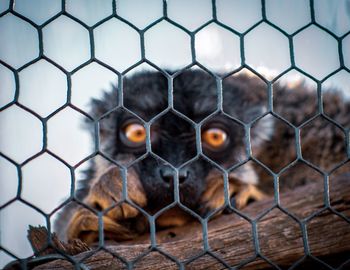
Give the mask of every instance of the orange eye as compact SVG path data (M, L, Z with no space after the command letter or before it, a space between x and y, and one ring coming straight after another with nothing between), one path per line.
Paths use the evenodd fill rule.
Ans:
M214 148L218 148L222 146L223 146L227 139L227 133L224 131L218 128L210 128L203 132L202 137L203 140L210 146Z
M133 123L134 124L130 124L125 127L124 132L126 137L130 142L137 143L143 143L146 139L146 132L145 128L141 124Z

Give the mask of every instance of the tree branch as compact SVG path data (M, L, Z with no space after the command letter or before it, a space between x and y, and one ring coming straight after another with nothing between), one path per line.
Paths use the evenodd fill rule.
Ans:
M261 254L269 259L273 263L283 268L291 265L303 257L308 248L312 256L322 259L332 266L337 267L343 262L350 259L350 227L349 220L338 215L328 209L323 211L306 223L308 244L304 243L300 223L276 208L261 218L257 224L258 238ZM245 266L244 270L255 269L268 269L272 266L258 256L254 247L253 238L252 224L234 214L220 216L208 223L208 240L211 251L231 266L238 265L244 261L256 259ZM198 222L186 226L169 229L157 233L157 242L160 249L181 260L185 260L203 251L202 227ZM92 255L82 261L89 269L121 269L126 265L110 254L114 253L130 261L150 248L149 235L141 238L126 244L118 245L108 244L107 249L111 252L99 251L93 254L89 250L73 257L79 260L85 258L90 252ZM288 206L288 210L298 217L306 217L324 208L323 201L324 201L323 184L313 183L296 189L290 192L281 195L282 202ZM350 218L350 174L331 179L331 201L332 209ZM137 269L178 269L178 265L158 252L152 252L136 262ZM189 269L221 269L226 268L220 262L207 254L189 264ZM273 204L273 200L252 203L244 209L244 213L251 217L255 217ZM72 264L65 260L57 260L35 267L35 270L57 269L64 270L74 268ZM309 262L313 265L318 262L314 262ZM308 265L305 261L304 268Z

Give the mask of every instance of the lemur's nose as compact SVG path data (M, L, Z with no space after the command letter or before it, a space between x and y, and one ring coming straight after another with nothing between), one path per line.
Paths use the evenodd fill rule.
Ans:
M162 178L164 182L168 184L172 182L170 181L173 181L175 173L170 167L161 167L159 170L161 178ZM184 183L187 179L189 175L189 170L185 168L179 171L179 184L180 184Z

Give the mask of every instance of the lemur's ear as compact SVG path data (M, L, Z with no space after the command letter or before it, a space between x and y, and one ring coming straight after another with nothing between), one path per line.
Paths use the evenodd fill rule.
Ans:
M117 86L113 84L111 84L111 90L104 91L102 95L102 98L92 98L90 104L91 108L90 115L94 118L96 119L100 117L117 106L118 104L118 93Z
M115 121L108 121L107 118L115 118L115 114L113 111L113 109L117 108L118 102L118 93L116 85L111 84L111 91L104 91L100 99L92 98L90 102L90 108L89 115L95 120L99 120L99 127L100 125L99 132L100 136L102 137L115 128L114 124ZM86 130L90 131L90 133L95 134L94 126L91 125L91 120L86 120L84 126ZM108 114L106 113L111 112Z

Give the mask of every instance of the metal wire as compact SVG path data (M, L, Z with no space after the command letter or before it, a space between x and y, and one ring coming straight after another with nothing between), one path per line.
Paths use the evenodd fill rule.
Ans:
M342 42L350 31L339 37L329 30L321 25L315 20L314 1L309 0L311 22L291 34L287 32L267 19L265 0L261 0L261 8L262 19L257 22L243 33L239 32L218 20L217 15L216 1L212 0L212 19L208 21L195 30L191 31L168 17L167 1L163 0L163 16L142 29L120 16L116 7L116 0L111 0L112 15L105 18L90 26L86 24L66 11L66 1L62 0L61 11L40 26L14 10L15 1L11 0L8 9L0 15L2 17L9 13L25 21L35 28L38 34L39 42L39 53L38 57L16 69L4 61L0 60L1 64L13 72L16 86L15 97L12 101L0 109L0 113L15 104L35 117L42 123L43 140L41 151L21 163L17 163L2 152L0 155L16 167L18 174L18 188L16 197L0 207L0 211L14 202L19 201L35 210L45 217L47 227L50 233L49 246L51 242L51 224L50 217L72 200L83 205L98 215L99 219L100 236L99 246L94 252L101 250L109 252L104 243L102 217L109 209L99 212L86 205L75 198L74 193L76 182L74 171L82 164L98 154L113 163L115 162L100 150L98 129L100 121L116 110L120 108L132 114L145 124L147 131L146 153L136 159L127 166L118 165L121 169L123 180L123 199L120 203L126 202L136 208L148 218L150 226L151 242L150 248L138 256L133 260L129 261L117 254L111 254L129 269L133 268L137 262L152 252L156 251L175 263L180 269L184 269L188 264L205 255L209 256L216 260L229 269L236 269L259 258L263 260L273 268L280 269L278 265L262 254L259 241L258 222L274 209L278 209L291 218L297 223L301 230L304 250L305 255L293 264L289 269L295 269L308 257L331 269L335 269L310 253L308 237L307 223L326 210L330 211L350 223L349 218L331 207L329 197L329 177L332 172L326 172L303 158L301 154L300 130L309 123L319 116L340 128L346 135L347 147L347 159L337 166L337 168L348 162L350 157L350 143L349 127L346 128L327 116L323 111L321 84L340 70L350 71L344 64L344 56L342 50ZM201 157L223 173L226 207L228 203L228 171L236 168L251 160L260 165L273 176L275 189L275 204L253 219L236 209L232 209L234 213L251 223L255 255L232 267L211 249L208 237L208 222L213 214L203 218L181 203L179 199L178 176L179 170L151 151L150 126L160 117L171 110L176 115L192 124L196 131L197 155L181 166L183 167ZM71 103L72 91L71 76L86 66L94 62L98 63L118 76L118 96L123 97L123 79L127 73L142 63L146 63L163 74L168 79L168 108L147 123L123 105L123 98L119 98L119 105L96 120L86 112ZM45 152L63 163L71 172L71 197L49 214L45 214L41 209L21 197L22 189L22 167ZM175 170L176 176L174 195L175 201L153 216L148 213L130 200L128 196L126 187L127 179L127 169L148 156L151 156L167 164ZM18 100L20 90L19 79L19 72L42 59L44 59L59 69L66 75L68 88L66 103L46 117L42 117L36 112L21 104ZM79 112L92 121L95 127L95 151L72 167L62 158L47 148L47 121L67 107ZM203 154L201 150L200 131L202 124L212 115L219 112L243 125L247 134L245 139L248 144L247 153L248 158L227 170L219 166ZM252 156L249 136L252 125L269 114L285 123L293 129L296 135L297 160L289 164L277 174L273 172L261 162ZM296 161L301 161L308 166L322 174L324 181L324 207L306 218L300 219L291 213L280 204L278 187L280 175L286 170L294 165ZM205 118L199 124L174 109L173 103L173 80L177 75L193 66L197 66L211 74L216 79L218 100L217 110ZM246 68L266 83L268 90L268 107L267 112L248 124L242 122L225 113L222 104L222 81L229 76L238 72ZM174 205L178 205L183 210L202 222L203 252L182 261L163 250L161 245L157 244L155 219ZM273 84L290 70L295 70L317 83L318 113L299 126L294 125L284 118L273 111ZM64 15L73 20L88 31L90 44L90 58L70 72L44 54L43 28L62 15ZM266 23L288 39L291 66L270 81L261 75L246 63L245 50L245 36L262 23ZM135 30L140 37L141 60L121 72L96 58L95 49L94 30L99 26L112 18L122 21ZM297 66L296 67L293 38L310 25L314 25L326 32L338 43L339 68L330 73L320 81ZM240 67L222 77L210 71L196 59L195 40L195 34L213 22L228 31L240 40L240 53L241 63ZM173 74L169 73L146 58L145 43L145 34L149 29L164 21L186 33L190 38L192 63ZM84 261L94 253L89 254L79 261L72 257L57 250L58 255L51 255L38 258L31 257L23 259L18 258L4 246L0 246L0 250L17 259L23 269L27 269L28 263L54 257L69 260L76 269L88 269Z

